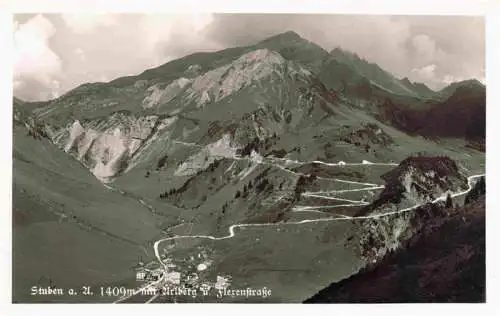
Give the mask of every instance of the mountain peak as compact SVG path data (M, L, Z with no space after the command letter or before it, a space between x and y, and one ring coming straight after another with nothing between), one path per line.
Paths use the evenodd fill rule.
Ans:
M266 39L252 46L253 49L258 48L265 48L277 52L285 59L297 62L303 65L313 71L319 71L322 65L323 60L328 56L328 52L320 46L302 37L293 31L286 31L288 32L281 33Z
M337 57L341 56L343 57L347 57L351 59L361 60L361 58L355 53L345 49L339 46L338 46L331 50L329 54Z
M470 78L472 79L464 80L457 83L461 86L477 86L484 87L484 83L483 85L479 80L475 78Z
M294 31L290 30L273 36L272 36L262 41L262 42L279 41L284 42L305 40L297 33Z
M485 90L485 86L478 80L474 78L466 80L457 81L450 84L439 91L440 95L444 98L450 97L458 92L458 96L459 95L464 92L469 91L475 91L480 92Z
M302 37L297 33L294 31L291 30L284 32L280 34L276 35L276 37L288 39L302 39Z
M469 79L458 81L453 82L443 89L443 90L449 87L472 87L476 86L480 87L484 87L484 86L480 81L475 78L470 78L472 79Z
M412 82L407 78L409 77L403 77L405 78L401 79L401 82L408 85L412 85Z

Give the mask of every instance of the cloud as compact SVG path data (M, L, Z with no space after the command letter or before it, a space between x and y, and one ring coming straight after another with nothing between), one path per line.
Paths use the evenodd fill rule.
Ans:
M225 48L213 40L206 37L203 31L213 20L212 14L206 13L198 14L147 14L142 16L139 23L139 28L143 37L144 41L142 50L146 52L144 53L157 57L151 64L157 66L162 63L173 58L177 58L201 50L213 50Z
M447 85L451 84L451 83L464 80L464 78L460 77L455 77L451 75L445 75L443 79L442 80L443 83Z
M475 17L413 16L355 15L327 14L194 14L152 13L152 14L53 14L17 16L16 33L23 29L17 36L25 48L16 50L17 65L15 81L15 94L28 95L34 99L41 94L47 97L46 89L53 89L59 93L67 91L83 83L114 79L118 77L137 74L171 60L200 51L212 51L232 47L253 44L268 37L290 30L328 50L338 46L354 52L399 77L408 77L412 80L423 82L434 88L443 87L446 78L484 78L484 19ZM58 88L53 79L60 83ZM30 37L34 40L22 40ZM33 80L42 84L34 84Z
M61 16L66 25L75 33L90 33L101 27L106 27L113 26L118 24L118 19L116 15L110 14L98 14L85 13L81 14L62 14Z
M438 54L439 55L444 53L436 47L436 42L428 36L424 34L418 34L412 38L412 44L415 50L415 53L421 63L427 63L432 62L439 58Z
M84 52L81 48L76 48L74 51L74 53L77 59L81 60L79 61L84 61L86 60L86 56Z
M28 99L37 99L40 95L35 91L29 91L25 88L33 86L33 82L38 82L41 88L47 90L57 90L60 86L54 83L55 78L61 76L61 60L57 54L49 48L49 39L55 35L56 31L55 27L48 19L41 15L36 15L23 24L15 23L14 36L14 48L15 52L14 57L14 93L19 92L23 87L23 96Z
M285 14L215 14L213 23L209 27L208 35L226 46L246 45L287 30L294 30L302 36L328 50L338 46L354 52L399 77L408 77L438 88L443 86L442 79L447 73L456 77L481 77L480 69L484 68L485 53L484 48L484 18L469 16L395 16L369 15L311 14L289 15ZM424 67L435 64L434 73L430 72L433 67Z
M383 68L396 73L401 73L400 69L407 67L404 60L407 55L405 43L410 37L410 26L405 20L397 20L389 16L351 15L316 14L232 14L216 14L212 24L208 26L207 35L227 47L252 44L273 35L291 30L296 32L303 37L321 46L327 50L340 46L345 49L353 51L359 55L379 64Z
M435 80L436 74L435 72L437 67L435 64L431 64L420 68L414 68L410 71L415 74L423 81Z

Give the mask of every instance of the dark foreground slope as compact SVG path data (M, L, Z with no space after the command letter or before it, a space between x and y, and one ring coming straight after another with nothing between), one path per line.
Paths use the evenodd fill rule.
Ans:
M485 302L485 197L484 195L458 209L446 209L447 216L433 218L419 235L414 236L406 247L387 257L375 267L369 268L351 277L330 285L304 302L307 303L351 303L446 302Z

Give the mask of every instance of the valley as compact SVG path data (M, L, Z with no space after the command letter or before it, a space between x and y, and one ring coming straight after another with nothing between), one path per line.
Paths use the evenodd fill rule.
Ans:
M429 216L441 216L449 197L457 207L466 207L468 194L485 174L484 121L477 119L485 115L485 87L474 81L456 83L445 91L437 92L396 77L344 50L327 51L290 31L249 46L187 56L139 74L103 83L87 83L49 102L28 103L14 98L13 137L13 302L99 302L106 303L241 302L300 303L331 284L340 281L384 260L423 233ZM94 295L31 296L32 286L70 288L93 287ZM233 290L258 289L262 295L229 295ZM124 288L117 295L99 295L100 288ZM143 273L155 275L153 280L137 279ZM448 120L461 128L441 124ZM456 104L458 111L449 110Z

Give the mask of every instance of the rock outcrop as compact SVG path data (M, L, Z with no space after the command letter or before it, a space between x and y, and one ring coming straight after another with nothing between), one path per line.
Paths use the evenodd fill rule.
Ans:
M98 119L81 122L76 120L67 126L55 131L51 130L50 135L54 143L88 167L97 178L104 182L109 182L117 175L122 172L133 162L133 158L153 139L155 135L172 123L176 119L162 118L155 116L136 117L125 113L118 112L105 119Z
M368 264L372 264L385 256L388 252L396 250L410 238L421 230L426 220L435 216L441 216L441 203L444 207L444 200L438 204L429 205L429 203L448 194L464 191L468 188L467 177L459 172L457 164L451 159L447 157L437 157L415 156L404 160L396 168L382 176L386 183L385 188L375 201L358 212L357 216L382 214L393 212L391 216L384 216L358 221L356 224L361 232L359 246L361 257Z

